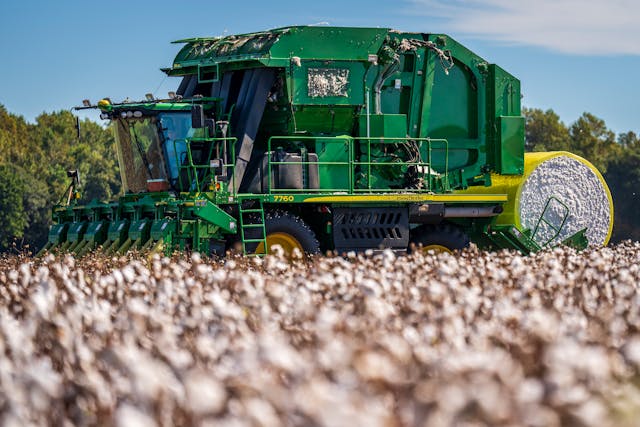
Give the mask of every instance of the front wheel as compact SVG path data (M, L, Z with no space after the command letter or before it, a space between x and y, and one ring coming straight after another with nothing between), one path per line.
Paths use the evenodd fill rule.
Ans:
M461 250L469 247L470 242L468 236L459 228L450 224L440 224L436 225L425 225L417 227L410 232L410 251L419 250L425 252L429 251L438 252L446 252L451 253L456 250Z
M272 248L275 244L281 246L286 256L291 256L296 248L303 253L314 254L319 253L320 249L319 243L314 233L311 229L302 219L295 215L288 212L278 211L275 211L266 213L265 220L266 240L268 248L268 253L273 253ZM254 252L260 254L265 253L264 243L260 242Z

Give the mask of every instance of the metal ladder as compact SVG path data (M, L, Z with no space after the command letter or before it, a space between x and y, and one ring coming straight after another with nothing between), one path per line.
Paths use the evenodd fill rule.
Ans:
M247 256L264 256L268 251L266 235L265 220L264 208L262 199L244 199L239 201L239 219L243 254ZM247 245L255 243L259 245L260 241L263 243L264 253L258 253L247 251ZM247 209L243 208L243 202L250 202L251 200L255 200L258 204L257 208L253 207ZM247 238L246 234L248 231L256 229L262 234L258 237ZM260 214L256 216L260 222L247 222L248 218L245 218L245 214L249 215L254 214Z

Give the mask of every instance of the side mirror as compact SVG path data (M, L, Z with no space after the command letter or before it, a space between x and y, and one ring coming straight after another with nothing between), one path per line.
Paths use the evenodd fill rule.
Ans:
M192 128L197 129L205 127L204 109L202 105L197 104L192 106L191 112Z
M68 178L71 178L74 183L79 184L80 184L80 179L79 172L76 168L76 170L67 170L67 172L66 173Z

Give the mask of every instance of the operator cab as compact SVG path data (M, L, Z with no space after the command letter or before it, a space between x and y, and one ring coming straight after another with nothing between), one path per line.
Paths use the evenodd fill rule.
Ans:
M117 106L109 116L114 123L117 149L123 185L127 193L134 193L164 191L189 192L196 191L197 185L196 180L201 179L205 173L204 168L208 165L214 147L203 140L210 135L210 129L192 127L191 105L186 103L175 103L162 105L136 104Z

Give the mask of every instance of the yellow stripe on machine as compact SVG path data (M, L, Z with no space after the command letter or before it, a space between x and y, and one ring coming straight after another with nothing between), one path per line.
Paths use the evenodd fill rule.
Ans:
M508 196L505 194L389 194L375 195L368 194L364 195L338 195L309 197L304 200L305 203L378 203L383 202L394 203L411 202L415 203L426 202L457 203L503 203L508 201Z

